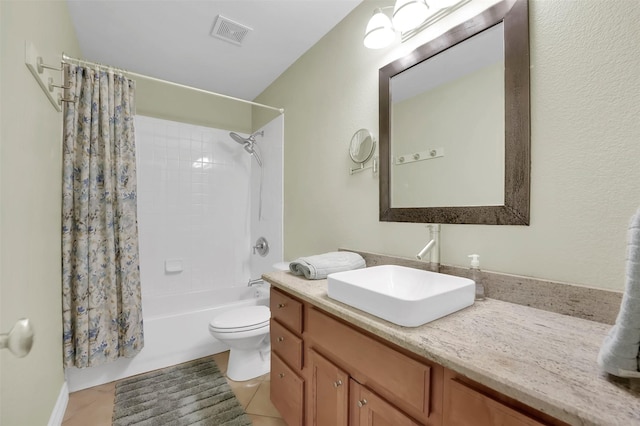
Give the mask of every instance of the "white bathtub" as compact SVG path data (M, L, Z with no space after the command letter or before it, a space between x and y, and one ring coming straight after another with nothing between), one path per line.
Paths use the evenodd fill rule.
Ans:
M146 327L149 322L171 318L185 315L189 316L197 313L206 311L212 314L237 306L260 304L268 305L268 294L267 283L250 287L245 286L235 287L173 295L167 295L143 298L143 314L146 333Z
M144 335L145 345L139 354L131 359L121 358L111 364L83 369L67 368L65 373L70 392L79 390L138 374L229 350L228 346L215 339L208 331L208 324L215 315L238 306L262 305L269 306L269 290L267 284L249 287L232 287L208 291L166 296L143 298Z

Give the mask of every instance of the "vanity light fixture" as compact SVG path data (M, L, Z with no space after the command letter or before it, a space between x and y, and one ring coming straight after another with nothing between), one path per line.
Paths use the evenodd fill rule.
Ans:
M422 25L428 18L439 10L450 7L460 2L460 0L427 0L396 0L395 5L380 8L376 8L366 27L364 39L364 46L371 49L380 49L388 46L396 39L396 32L403 33L414 30ZM382 10L393 8L392 19Z
M365 47L372 49L377 49L385 47L389 45L394 41L396 34L391 21L389 17L385 14L381 8L377 8L368 23L365 32L364 43Z
M425 0L397 0L394 7L393 14L393 23L396 30L400 32L406 32L416 27L426 20L430 13L429 14L430 9Z

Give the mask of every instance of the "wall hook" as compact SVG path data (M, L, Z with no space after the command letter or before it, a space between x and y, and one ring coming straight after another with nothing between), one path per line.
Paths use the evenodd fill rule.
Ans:
M54 88L58 88L66 90L71 89L71 85L70 84L67 86L61 85L57 85L53 83L53 78L49 77L48 82L48 86L49 92L53 92L54 90Z
M38 74L42 74L44 71L44 69L48 69L56 71L62 71L62 67L58 67L50 65L44 64L43 61L42 57L38 56L36 61Z

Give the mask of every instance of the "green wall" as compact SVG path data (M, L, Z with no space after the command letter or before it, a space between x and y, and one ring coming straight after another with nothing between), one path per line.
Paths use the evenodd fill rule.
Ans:
M60 60L61 53L78 54L79 49L65 1L10 1L2 0L0 4L0 65L0 141L0 322L5 333L18 318L27 317L32 320L36 333L33 350L26 358L17 359L6 350L0 352L1 377L0 384L1 406L0 425L44 425L48 423L64 381L62 361L61 291L61 156L62 114L55 109L25 65L25 41L33 42L46 63L53 64Z
M210 127L225 129L245 133L252 133L252 107L248 104L196 91L161 83L150 79L136 78L136 110L137 114L175 121L183 122Z
M531 226L443 225L441 259L444 264L469 266L467 254L480 253L482 269L620 290L624 287L626 230L629 219L640 204L640 167L636 166L640 153L640 54L640 32L636 31L640 16L640 1L618 0L615 7L601 0L568 1L530 0L529 5L530 27L532 180L531 185ZM286 108L285 133L285 258L289 259L345 247L413 258L429 237L424 224L378 222L378 179L367 172L349 176L348 144L353 133L362 126L378 134L378 69L445 30L433 27L406 43L377 51L366 49L362 43L363 32L375 6L391 3L367 1L360 5L261 94L256 101Z

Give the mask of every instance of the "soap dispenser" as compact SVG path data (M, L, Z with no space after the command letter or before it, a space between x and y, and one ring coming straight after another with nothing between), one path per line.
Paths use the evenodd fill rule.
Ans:
M472 254L467 257L471 258L470 273L471 278L475 283L475 292L476 290L475 300L485 300L485 292L480 269L479 254Z

